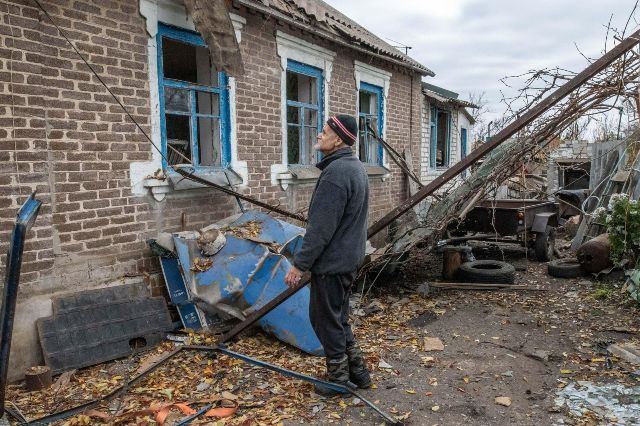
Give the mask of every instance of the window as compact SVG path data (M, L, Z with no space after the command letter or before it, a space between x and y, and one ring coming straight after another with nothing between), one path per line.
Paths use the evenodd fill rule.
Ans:
M580 163L574 162L558 162L559 174L559 185L561 189L570 190L588 189L590 180L591 163L589 162Z
M431 107L430 139L430 163L432 168L444 167L448 167L449 163L450 139L450 113L447 111L441 110L436 107Z
M358 139L359 143L358 149L359 153L359 157L361 161L369 164L382 165L383 153L383 147L374 136L370 129L374 129L378 136L382 136L383 132L383 88L362 82L360 84L358 109L359 129Z
M314 163L317 158L313 151L316 138L322 127L322 113L323 87L322 70L289 59L286 74L286 111L287 133L287 164L293 164L308 165Z
M229 106L226 74L216 72L211 61L210 54L203 39L195 33L160 24L157 37L158 55L158 70L162 147L164 156L163 167L179 164L192 164L195 169L204 168L227 167L230 161L229 136Z
M467 129L465 128L461 128L460 135L460 144L461 156L461 160L465 158L467 154ZM462 174L463 177L466 177L467 173L467 170L465 169Z

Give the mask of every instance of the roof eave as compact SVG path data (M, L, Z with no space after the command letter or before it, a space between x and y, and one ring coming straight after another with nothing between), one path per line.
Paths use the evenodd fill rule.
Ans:
M334 35L323 30L295 20L262 4L246 0L233 0L241 5L268 15L286 22L291 25L352 49L378 58L412 70L423 76L428 76L432 77L436 74L425 66L419 67L401 60L388 56L370 51L370 50L359 47L339 38Z

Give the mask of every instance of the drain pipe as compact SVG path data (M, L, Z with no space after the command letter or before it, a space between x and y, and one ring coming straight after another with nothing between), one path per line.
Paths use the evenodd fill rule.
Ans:
M0 423L8 424L5 413L5 402L7 375L12 334L22 258L26 233L34 223L41 205L41 201L35 199L35 191L27 200L19 210L12 234L10 244L7 255L6 270L2 303L0 314L1 327L0 336L0 412L2 416Z

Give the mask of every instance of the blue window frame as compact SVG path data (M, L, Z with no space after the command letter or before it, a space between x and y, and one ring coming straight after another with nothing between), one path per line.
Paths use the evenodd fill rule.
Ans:
M287 164L296 165L307 165L315 163L319 158L318 153L314 153L312 149L318 134L321 130L323 121L324 87L323 73L321 69L288 59L286 75L286 113L287 135Z
M450 130L451 126L451 115L449 111L442 110L436 107L431 107L430 122L430 164L431 168L440 168L449 166L450 147L451 134Z
M199 34L159 23L157 38L157 53L161 133L164 168L179 164L189 163L196 169L214 169L228 166L230 162L229 96L227 78L224 73L215 71L205 42Z
M460 134L461 156L461 160L465 158L467 155L467 129L465 128L461 128ZM466 177L467 173L467 170L464 170L462 174L463 177Z
M368 128L370 127L376 131L379 136L383 135L384 109L383 89L381 87L361 82L359 92L358 112L359 124L359 157L361 161L370 164L383 165L383 148Z

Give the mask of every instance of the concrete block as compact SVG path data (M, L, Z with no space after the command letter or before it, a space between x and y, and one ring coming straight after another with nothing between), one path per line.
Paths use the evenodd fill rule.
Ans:
M628 362L635 365L640 365L640 346L630 343L624 344L613 344L608 347L608 351L619 358L623 359Z
M70 294L53 298L53 316L38 319L36 323L45 362L55 373L96 364L129 355L138 349L159 344L171 328L172 324L164 298L158 297L150 298L144 284L116 286Z

